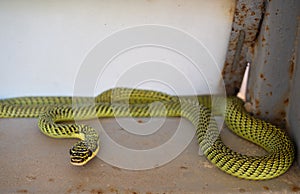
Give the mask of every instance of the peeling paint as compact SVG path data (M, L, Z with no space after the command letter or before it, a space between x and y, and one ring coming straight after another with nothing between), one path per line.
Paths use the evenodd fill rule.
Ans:
M265 5L263 0L257 0L253 1L249 0L238 0L236 6L229 45L228 44L228 49L226 59L222 73L226 88L227 93L231 95L235 93L237 89L239 89L241 84L247 61L251 59L254 53L253 47L258 36L263 16ZM239 45L240 34L243 30L245 32L245 36L243 41L241 50L237 52ZM238 56L236 55L238 52Z
M285 103L283 104L287 106L289 103L289 98L286 98L283 103Z
M295 53L294 55L293 53L292 58L289 62L289 78L292 79L294 74L295 64Z

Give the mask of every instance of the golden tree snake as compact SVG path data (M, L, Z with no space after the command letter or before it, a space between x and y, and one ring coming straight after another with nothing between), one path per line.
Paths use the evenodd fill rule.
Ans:
M70 150L71 163L75 165L83 165L96 156L99 149L99 136L96 130L88 125L72 123L62 123L66 121L82 120L95 118L110 117L183 117L190 121L196 127L196 135L200 148L209 161L223 171L231 175L241 178L253 180L261 180L274 178L286 172L292 164L295 156L295 149L293 143L284 130L281 129L272 124L256 118L247 113L244 108L242 101L236 97L215 97L207 95L199 96L172 96L158 91L124 88L115 88L106 91L95 97L23 97L4 99L0 100L0 117L4 118L17 117L39 117L38 124L41 131L46 135L55 138L76 138L81 139ZM218 114L223 114L227 127L237 135L254 143L266 150L267 154L263 156L250 156L241 154L232 150L222 142L217 124L211 112ZM224 103L224 99L226 103L224 111L218 110L218 103ZM158 101L162 103L152 103Z

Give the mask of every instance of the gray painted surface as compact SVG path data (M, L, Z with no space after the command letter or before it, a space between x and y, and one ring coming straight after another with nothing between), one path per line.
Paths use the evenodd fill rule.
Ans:
M300 114L300 100L299 102L300 96L300 89L299 91L300 85L300 49L299 42L300 36L299 38L300 30L300 26L298 22L298 27L297 40L295 46L295 59L294 59L296 63L294 63L294 75L292 85L292 90L290 96L290 104L288 114L288 123L292 134L297 146L297 160L299 166L300 164Z
M299 19L300 1L296 0L285 1L277 0L273 0L266 3L266 10L258 39L256 43L253 60L250 72L248 95L252 105L252 109L255 115L262 118L270 121L282 127L288 125L288 131L293 137L300 150L300 133L299 129L300 119L300 105L297 99L300 99L300 94L298 89L300 88L299 51L298 38L299 40ZM299 156L298 163L300 162Z

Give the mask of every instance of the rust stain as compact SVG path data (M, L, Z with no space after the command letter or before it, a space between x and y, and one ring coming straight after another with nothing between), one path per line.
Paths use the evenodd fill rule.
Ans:
M67 193L71 193L72 191L72 189L70 188L65 192Z
M282 116L280 117L284 117L282 118L286 117L286 112L283 110L278 113Z
M259 109L255 114L256 116L260 116L261 115L261 111Z
M289 62L289 77L291 80L294 74L295 60L295 56L294 53L290 61Z
M268 191L269 189L269 187L267 186L263 186L263 189Z
M255 52L255 49L256 45L254 44L253 44L249 47L249 51L253 56Z
M246 4L242 3L244 4L241 4L241 7L242 11L247 11L247 9Z
M256 108L258 108L260 101L257 99L255 99L255 104Z
M287 98L284 100L284 104L287 106L289 103L289 98Z
M294 192L296 192L300 191L300 187L296 186L293 186L291 190Z
M103 194L104 193L101 189L95 190L97 189L93 189L89 192L92 194Z
M21 190L17 190L17 193L28 193L28 190L24 189L19 189Z
M242 193L246 192L246 190L242 188L241 189L240 187L239 192Z
M188 167L184 166L180 166L180 169L188 169Z
M54 182L54 179L53 178L49 178L48 181L50 182Z
M265 30L268 31L270 30L269 25L266 25Z
M265 58L264 63L265 64L267 64L267 60Z
M261 10L264 11L265 5L266 4L262 3L257 7Z
M264 80L265 82L266 79L264 75L264 74L261 73L260 76L260 78Z

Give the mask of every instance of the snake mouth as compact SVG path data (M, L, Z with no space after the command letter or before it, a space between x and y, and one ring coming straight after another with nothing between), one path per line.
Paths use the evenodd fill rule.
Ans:
M72 149L70 149L70 154L71 164L78 166L80 166L85 165L88 161L92 159L93 157L92 158L93 152L90 150L88 150L85 152L84 153L72 152Z
M75 157L71 158L71 161L70 161L72 165L79 166L83 166L85 163L83 158Z
M82 142L78 142L76 145L71 148L69 152L70 154L71 164L78 166L81 166L85 164L90 160L93 158L93 151L87 148L85 144Z
M92 159L96 156L99 150L99 138L96 143L96 145L98 146L94 147L89 146L89 143L85 141L80 141L75 144L69 151L70 157L70 161L72 165L78 166L82 166L86 164Z

